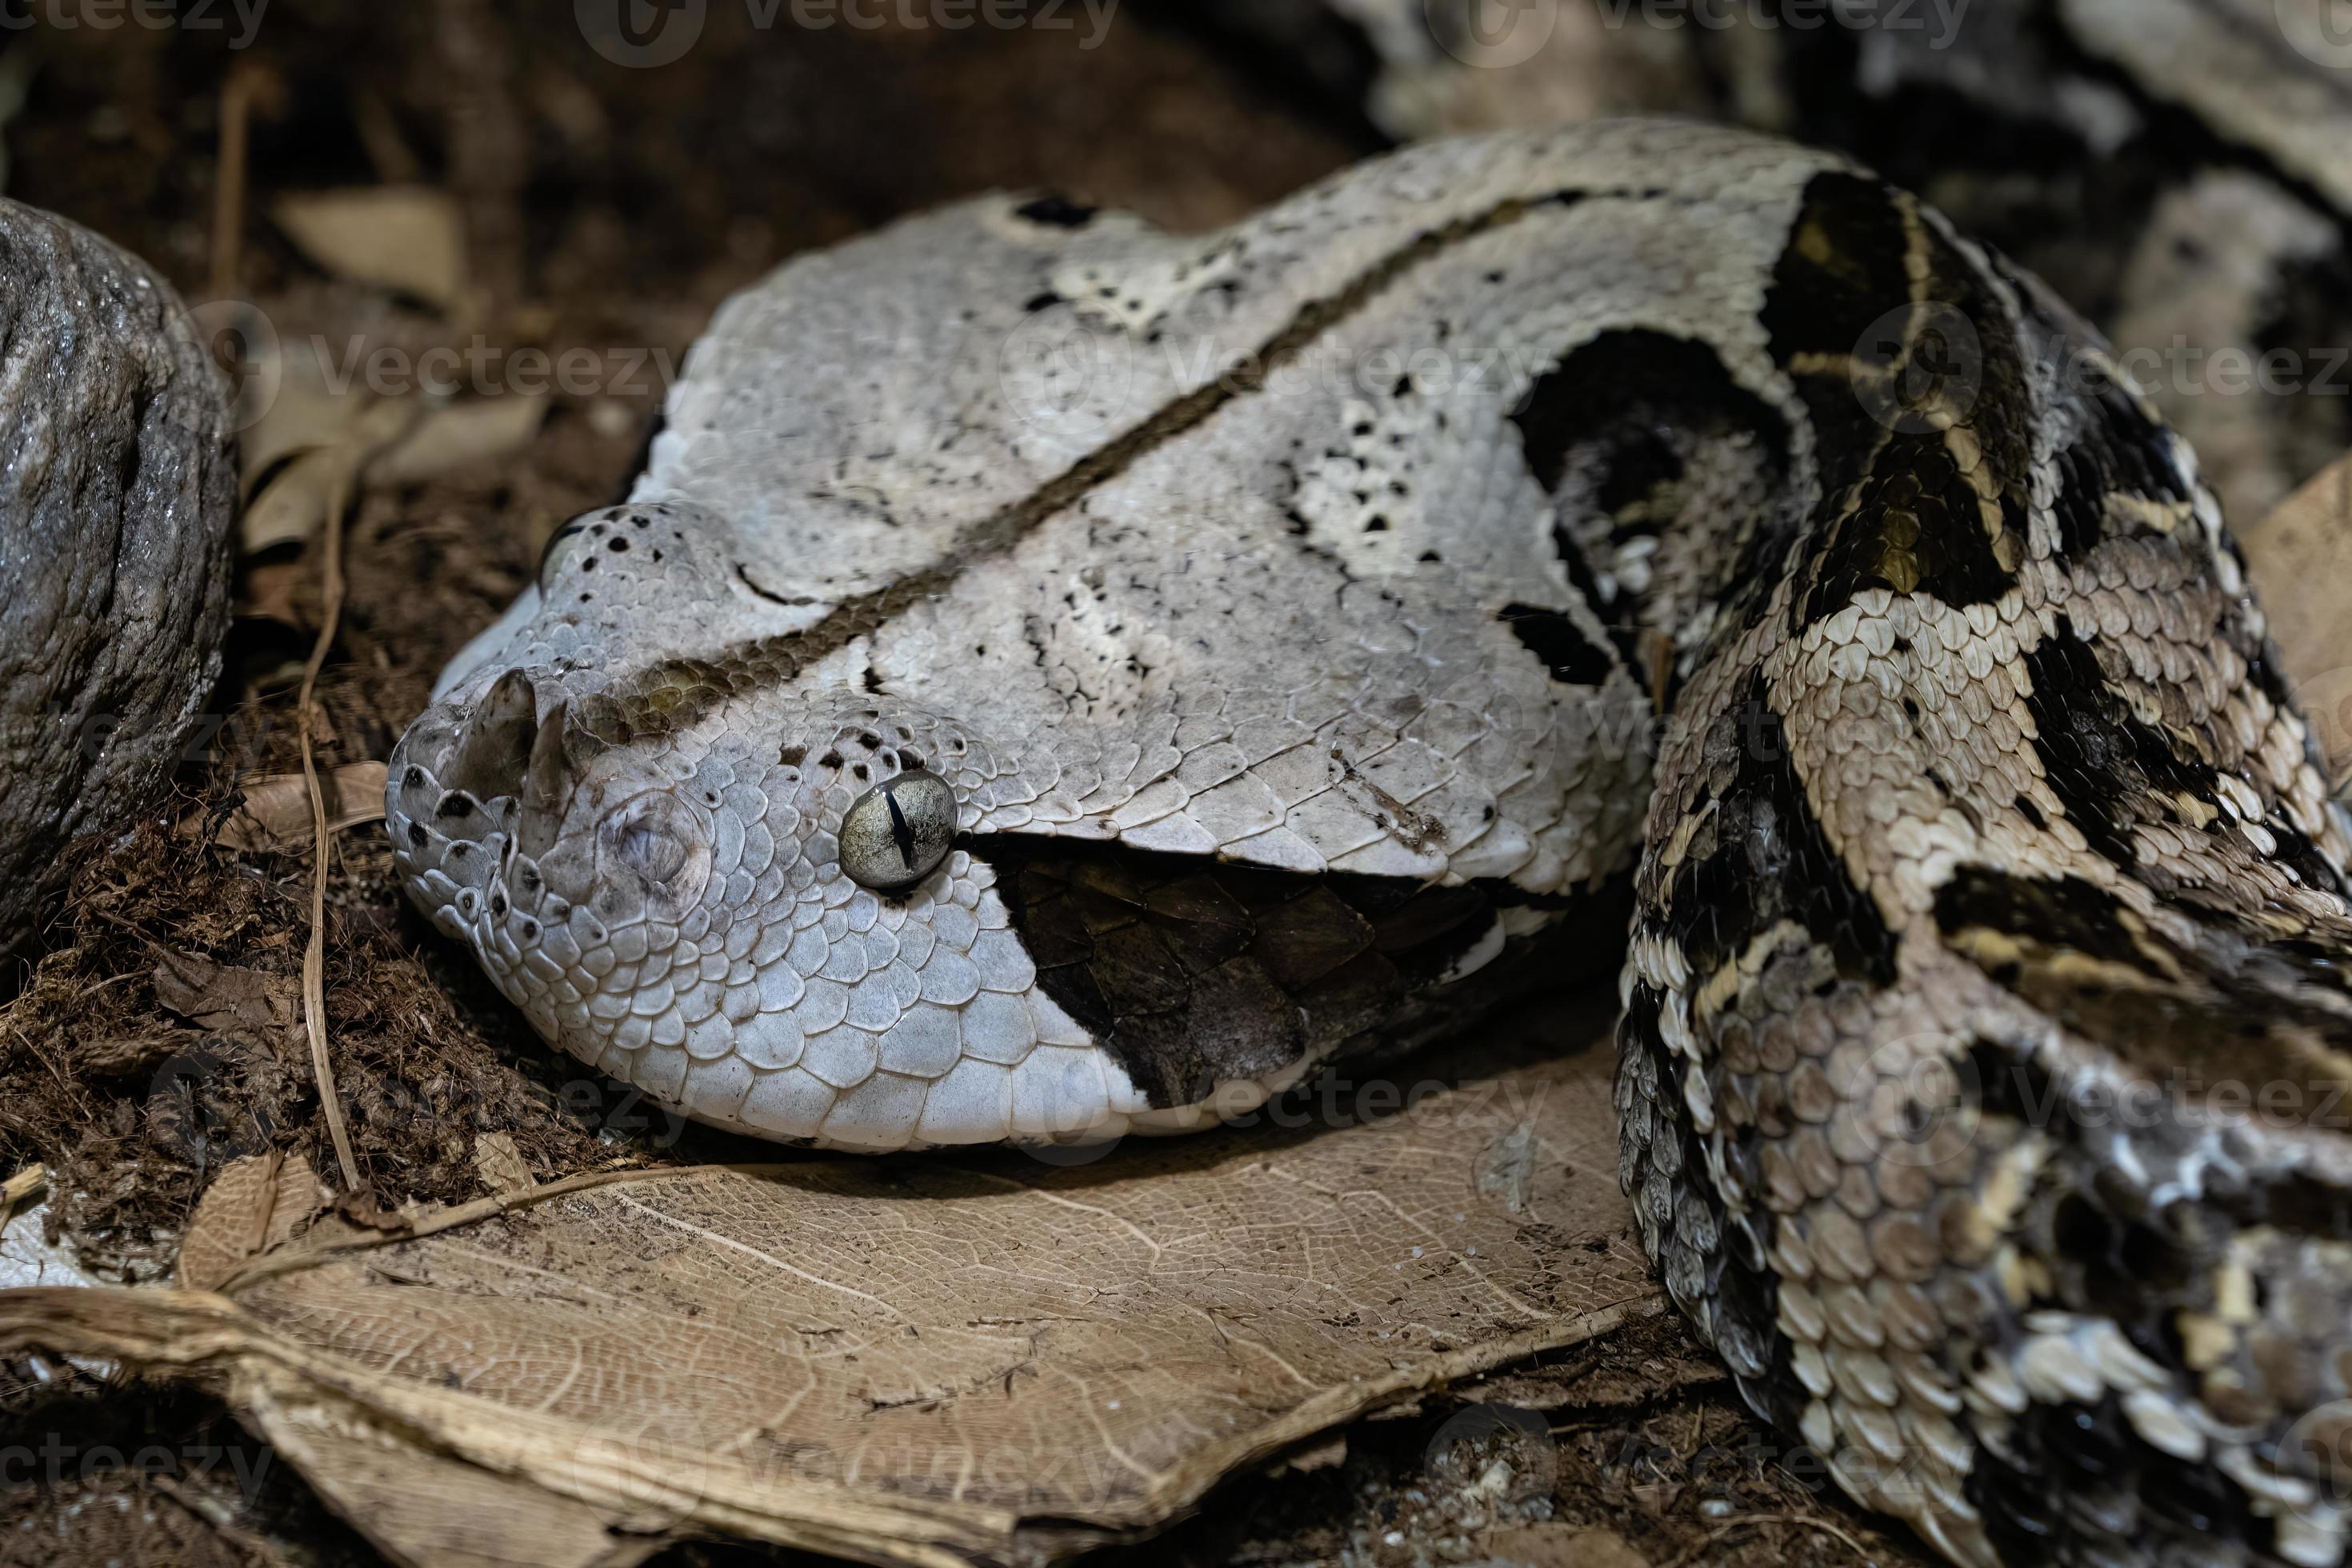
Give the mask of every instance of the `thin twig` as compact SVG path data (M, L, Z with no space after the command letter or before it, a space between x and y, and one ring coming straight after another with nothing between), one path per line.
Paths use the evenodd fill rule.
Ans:
M215 194L211 251L211 298L227 299L236 290L247 167L248 123L258 83L253 72L246 69L232 69L222 89L220 132L215 174Z
M345 593L342 555L345 525L366 469L377 456L409 435L425 411L421 399L379 405L362 419L362 434L343 447L322 529L321 625L305 666L298 697L298 721L303 776L312 817L314 859L310 934L303 963L304 1013L316 1084L347 1191L358 1192L361 1185L328 1051L323 990L325 903L333 835L313 750L317 682L338 633Z
M355 449L350 452L336 476L323 532L321 626L304 669L298 703L300 757L312 815L314 860L310 932L302 965L305 1021L316 1084L346 1190L359 1192L361 1184L328 1052L323 993L325 903L331 847L331 829L313 753L312 736L316 683L337 632L344 593L341 562L342 528L366 454Z

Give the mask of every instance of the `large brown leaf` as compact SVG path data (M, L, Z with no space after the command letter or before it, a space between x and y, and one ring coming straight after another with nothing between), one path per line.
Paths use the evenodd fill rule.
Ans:
M433 1215L404 1238L303 1239L246 1266L215 1294L70 1290L0 1295L0 1350L28 1346L226 1373L234 1406L381 1546L406 1563L619 1563L678 1533L719 1531L879 1562L1036 1561L1158 1528L1191 1510L1222 1477L1300 1449L1332 1426L1458 1377L1596 1334L1658 1306L1617 1190L1604 1003L1592 1000L1541 1042L1491 1047L1444 1085L1413 1065L1317 1098L1305 1125L1233 1128L1183 1141L1132 1142L1091 1164L1049 1164L1021 1154L604 1173ZM464 1541L419 1496L467 1499Z
M2352 580L2352 453L2316 475L2241 537L2252 580L2264 605L2271 633L2297 700L2310 721L2339 795L2352 776L2352 615L2346 614L2346 584Z

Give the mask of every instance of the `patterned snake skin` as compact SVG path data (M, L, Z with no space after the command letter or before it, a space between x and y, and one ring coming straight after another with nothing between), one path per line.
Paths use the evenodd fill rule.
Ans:
M2346 825L2326 799L2231 542L2188 452L2048 292L1901 193L1833 157L1689 124L1622 122L1424 146L1368 164L1221 235L1181 238L1056 201L980 200L792 264L726 307L694 353L633 500L564 529L532 590L459 660L392 763L389 824L410 894L558 1047L704 1121L773 1138L874 1150L1188 1128L1245 1107L1341 1052L1434 1034L1633 880L1618 1093L1624 1183L1664 1279L1763 1414L1828 1457L1843 1485L1965 1563L2339 1563L2348 1516L2326 1464L2352 1415L2352 1155L2326 1089L2352 1079Z

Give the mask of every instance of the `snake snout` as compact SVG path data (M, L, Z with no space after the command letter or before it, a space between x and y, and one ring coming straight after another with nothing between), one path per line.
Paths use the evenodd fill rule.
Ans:
M562 918L557 876L566 859L555 850L575 759L563 703L543 715L530 674L509 668L478 700L446 700L417 721L395 748L387 785L387 823L410 897L443 931L471 942L489 963L509 924L530 941L546 917ZM591 880L584 854L574 854L579 875L570 879L584 887Z

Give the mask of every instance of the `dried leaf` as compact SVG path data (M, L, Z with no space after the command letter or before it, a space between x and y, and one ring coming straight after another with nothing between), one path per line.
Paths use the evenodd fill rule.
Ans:
M265 1030L275 1027L290 1027L295 1016L296 984L292 979L242 967L217 964L195 955L160 950L152 982L158 1002L167 1009L209 1030Z
M2352 583L2352 454L2347 454L2300 489L2240 537L2252 578L2263 605L2286 676L2312 726L2338 793L2352 777L2352 614L2347 614L2346 585Z
M444 192L419 186L382 186L284 196L274 207L273 216L290 239L314 261L343 278L403 292L446 309L458 302L467 280L462 219L457 203Z
M370 461L363 477L370 486L380 487L423 482L469 463L509 456L530 446L544 419L551 402L546 396L516 395L463 402L431 411L421 418L410 434Z
M204 1290L216 1288L249 1259L289 1243L325 1205L328 1195L307 1163L274 1149L262 1155L232 1162L222 1169L202 1195L184 1237L176 1278L182 1288Z
M268 447L321 438L328 443L302 450L280 466L247 509L240 525L240 549L249 555L279 544L307 540L321 527L344 466L358 454L376 450L361 469L362 483L375 489L423 482L474 462L505 458L528 447L544 420L551 401L545 396L520 395L469 400L436 408L418 398L390 399L355 408L339 401L291 400L311 413L267 432Z
M323 520L346 459L339 448L324 447L306 451L284 466L243 513L239 525L240 551L248 556L281 544L303 542L315 532Z
M511 1135L502 1132L488 1132L477 1138L473 1152L474 1163L488 1192L503 1194L526 1191L535 1184L528 1163Z
M311 838L312 825L307 784L301 773L268 775L248 781L242 788L243 801L215 837L215 843L241 852L290 848L305 844ZM370 761L346 764L320 776L331 832L376 821L383 816L387 768L383 762Z
M432 412L420 399L402 398L353 404L346 409L350 421L331 429L333 444L305 450L279 468L250 503L240 525L240 546L247 555L278 543L307 539L323 525L346 467L402 440ZM300 432L299 426L273 433L272 440L293 440Z
M1386 1112L1130 1143L1093 1164L1050 1164L1018 1154L598 1173L430 1216L387 1242L282 1248L223 1283L226 1298L81 1290L0 1297L0 1353L28 1346L227 1373L233 1405L396 1561L446 1561L445 1521L421 1516L400 1497L483 1495L479 1560L584 1566L617 1521L637 1540L716 1532L889 1563L1034 1561L1153 1530L1191 1510L1222 1477L1299 1452L1349 1420L1540 1351L1582 1342L1659 1306L1617 1185L1605 1046L1558 1058L1495 1044L1463 1052L1450 1084L1356 1080L1322 1103ZM1574 1026L1589 1040L1604 1028L1599 1001Z
M348 444L359 419L377 400L350 365L337 372L320 355L333 352L320 338L286 343L273 334L264 334L256 347L257 362L250 380L268 394L258 414L240 435L241 472L247 495L279 464L306 450Z

